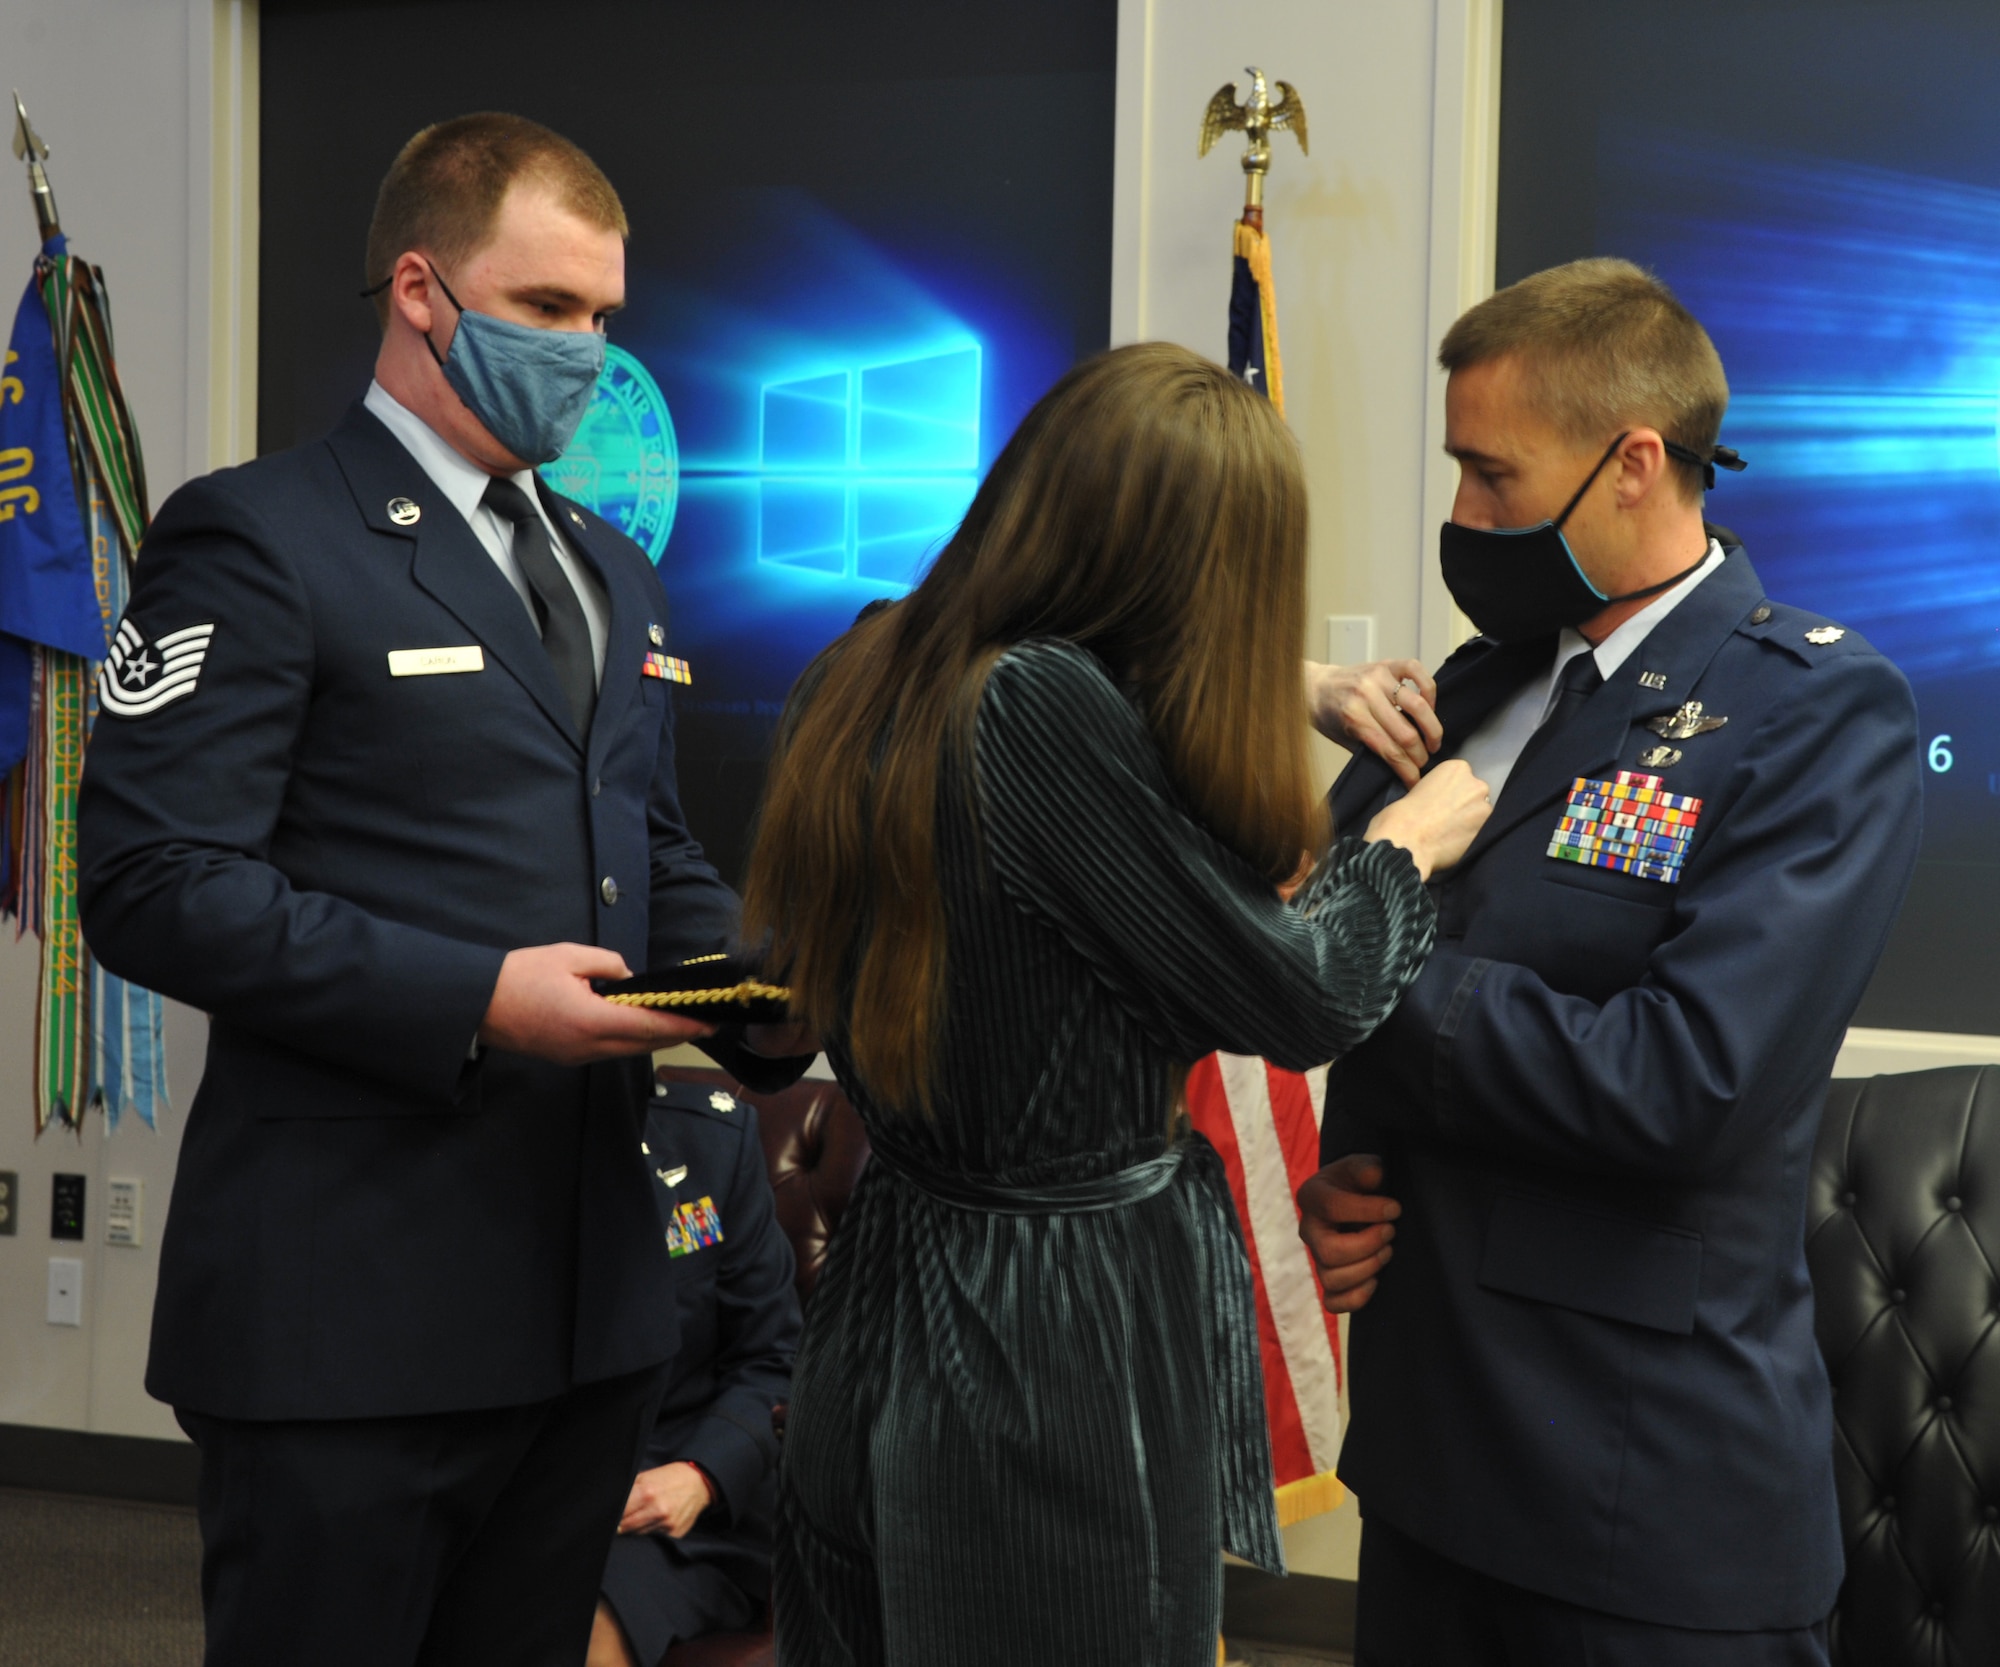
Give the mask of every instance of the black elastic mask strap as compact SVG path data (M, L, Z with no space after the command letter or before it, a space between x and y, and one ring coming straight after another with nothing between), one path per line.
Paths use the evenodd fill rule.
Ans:
M1716 445L1706 457L1695 450L1663 436L1663 447L1672 458L1702 468L1705 490L1712 490L1716 484L1716 471L1718 467L1734 472L1742 472L1748 464L1733 448Z
M465 311L433 262L424 256L427 270L456 310L462 315ZM393 281L393 273L358 293L361 299L370 299L388 288ZM423 336L435 362L442 368L444 364L444 358L438 354L429 332Z
M1560 530L1603 469L1630 433L1626 431L1615 438L1552 524L1555 529Z
M1705 548L1702 555L1689 567L1653 585L1607 599L1607 605L1619 604L1656 595L1672 588L1693 575L1709 560L1711 552Z

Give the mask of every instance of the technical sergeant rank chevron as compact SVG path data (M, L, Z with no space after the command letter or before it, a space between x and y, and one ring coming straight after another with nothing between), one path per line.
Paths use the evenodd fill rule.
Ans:
M1604 868L1670 884L1678 884L1690 841L1702 810L1701 799L1666 792L1661 777L1622 771L1611 781L1577 777L1546 854L1551 858Z
M150 646L128 616L121 622L110 654L99 672L99 699L101 710L126 719L144 716L194 693L215 626L212 622L189 626L164 635Z

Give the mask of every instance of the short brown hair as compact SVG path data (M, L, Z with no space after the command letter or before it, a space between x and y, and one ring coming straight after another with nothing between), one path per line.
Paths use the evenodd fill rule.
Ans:
M910 1112L932 1104L947 966L947 920L939 887L938 810L948 748L969 780L973 723L994 661L1013 643L1059 637L1092 652L1135 699L1188 809L1222 843L1275 884L1290 878L1326 837L1324 810L1313 786L1297 680L1305 633L1307 510L1304 470L1294 438L1264 395L1186 348L1155 342L1118 348L1073 367L1028 413L979 488L962 524L911 596L859 624L805 672L781 726L743 899L748 937L772 936L771 966L793 990L793 1009L825 1035L848 1036L855 1068L879 1104Z
M1647 425L1705 458L1717 442L1729 395L1721 360L1706 332L1660 279L1627 260L1594 257L1552 268L1522 279L1471 308L1445 333L1438 361L1447 372L1512 355L1520 357L1532 403L1564 436L1586 446L1604 443L1620 427ZM1704 479L1701 466L1673 459L1685 497L1699 502Z
M463 116L422 129L402 148L382 182L366 240L366 284L384 285L402 253L420 249L449 267L459 265L486 244L509 186L530 179L549 187L566 210L596 226L629 237L629 223L617 194L604 174L579 146L534 121L509 113L487 112ZM386 292L375 295L378 316L386 327L389 304Z

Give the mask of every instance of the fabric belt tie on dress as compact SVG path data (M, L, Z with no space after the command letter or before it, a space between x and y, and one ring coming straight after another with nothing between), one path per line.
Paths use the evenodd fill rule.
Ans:
M1101 1176L1029 1187L1007 1186L977 1178L922 1170L878 1144L874 1146L873 1158L909 1186L949 1206L970 1211L1023 1215L1067 1215L1124 1207L1155 1196L1172 1184L1190 1145L1183 1140L1153 1158Z

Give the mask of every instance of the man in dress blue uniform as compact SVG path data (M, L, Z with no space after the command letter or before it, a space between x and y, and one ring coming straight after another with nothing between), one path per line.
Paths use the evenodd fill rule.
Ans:
M645 555L610 525L548 491L532 471L567 444L597 378L604 320L622 302L625 217L610 184L579 149L533 122L488 114L427 128L402 151L381 188L367 252L384 332L373 387L326 440L188 484L160 510L105 674L79 814L84 931L103 963L212 1015L206 1071L188 1122L163 1249L147 1382L199 1444L209 1666L561 1663L584 1653L604 1551L677 1329L674 1281L638 1148L652 1047L700 1036L739 1076L770 1087L795 1073L689 1021L605 1003L588 982L723 947L735 905L686 828L676 797L663 590Z
M1338 821L1360 827L1437 737L1493 788L1496 809L1461 863L1435 884L1439 947L1395 1014L1331 1073L1320 1174L1300 1195L1330 1307L1354 1308L1352 1424L1339 1467L1363 1504L1358 1659L1374 1667L1507 1663L1549 1667L1747 1667L1819 1663L1843 1564L1831 1465L1832 1423L1802 1245L1807 1166L1834 1058L1904 892L1919 842L1920 780L1914 705L1902 675L1854 632L1768 598L1739 543L1701 519L1704 476L1740 461L1715 445L1728 390L1708 337L1658 281L1623 261L1585 261L1534 276L1473 308L1444 339L1448 443L1462 479L1442 548L1448 584L1481 632L1438 671L1433 703L1396 668L1349 680L1344 732L1381 731L1392 759L1357 755L1334 789Z
M607 1564L588 1667L656 1667L672 1644L709 1632L745 1630L759 1625L769 1599L779 1451L771 1415L787 1397L801 1323L791 1248L778 1222L753 1106L705 1084L667 1083L653 1099L642 1150L654 1180L666 1244L677 1269L681 1336L669 1384L640 1462Z

